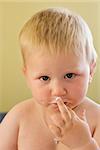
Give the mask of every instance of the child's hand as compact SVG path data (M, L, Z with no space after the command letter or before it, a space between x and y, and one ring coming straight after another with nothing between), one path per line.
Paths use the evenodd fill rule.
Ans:
M86 119L84 111L83 112L81 116L81 119L77 116L75 112L66 106L60 98L59 99L57 102L57 103L59 110L60 118L58 114L58 113L56 114L55 112L51 114L50 119L51 117L52 122L53 123L49 124L49 127L52 133L54 134L55 138L70 148L78 148L83 146L90 142L90 141L92 137L91 138L91 133L88 125ZM56 116L58 115L58 117Z

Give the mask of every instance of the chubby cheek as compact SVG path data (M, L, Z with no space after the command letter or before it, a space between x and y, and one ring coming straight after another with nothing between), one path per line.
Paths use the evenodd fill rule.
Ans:
M40 81L35 80L35 81L29 76L29 77L27 81L29 82L27 82L30 89L33 97L36 101L38 103L42 105L46 105L47 107L49 100L49 95L50 95L47 87L41 86L39 82Z
M48 91L44 88L41 88L37 86L32 86L31 93L32 91L32 95L39 104L44 105L48 105L48 103L50 100L49 99L49 95Z
M83 102L83 100L85 97L87 93L88 87L88 82L86 79L85 82L81 81L83 82L78 82L78 84L77 84L72 87L71 88L69 93L73 104L74 105L79 104L82 100Z

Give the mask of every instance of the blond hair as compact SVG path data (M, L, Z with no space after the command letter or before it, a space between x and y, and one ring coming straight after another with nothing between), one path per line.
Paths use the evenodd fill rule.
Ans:
M83 21L82 17L74 13L67 9L63 8L49 8L39 12L34 15L26 22L21 31L19 35L19 39L21 47L24 62L24 66L26 64L26 60L27 56L34 52L34 47L39 47L37 48L41 49L41 47L45 47L45 50L49 51L51 53L56 53L72 51L77 55L84 53L85 53L86 56L89 63L93 62L91 61L96 61L96 57L97 55L93 44L93 40L92 35L88 26L84 20Z

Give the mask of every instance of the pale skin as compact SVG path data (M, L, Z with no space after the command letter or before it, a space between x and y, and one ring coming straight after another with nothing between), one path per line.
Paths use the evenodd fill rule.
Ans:
M0 126L0 150L48 150L99 150L100 148L100 106L88 98L86 96L87 91L90 79L94 78L93 77L94 71L94 64L90 65L89 66L84 56L77 59L72 53L67 55L61 54L56 56L54 55L44 54L42 52L30 57L27 62L28 66L24 69L24 73L27 80L27 83L32 92L33 98L25 101L15 106L8 114L3 121ZM52 99L58 96L58 99L55 103ZM54 140L55 138L59 141L58 144L55 144Z

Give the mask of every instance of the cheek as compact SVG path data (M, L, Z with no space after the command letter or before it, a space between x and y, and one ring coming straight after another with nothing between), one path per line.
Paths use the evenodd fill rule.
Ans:
M75 102L79 102L80 101L86 96L88 88L88 81L89 80L85 79L81 81L80 81L75 84L70 88L70 93L69 91L70 95ZM78 83L78 84L77 85L77 83Z
M36 84L32 85L31 91L32 93L32 95L35 99L35 101L36 99L38 103L39 101L39 103L44 105L48 103L49 99L49 90L46 88L41 87Z

